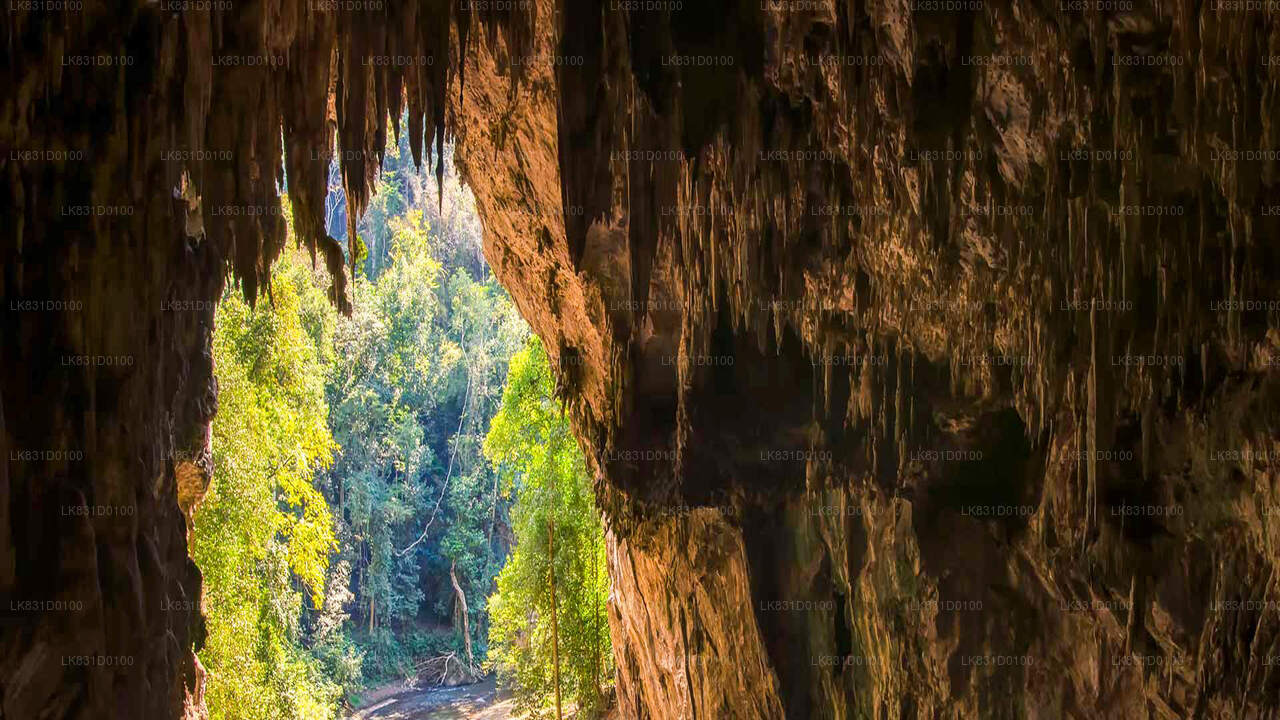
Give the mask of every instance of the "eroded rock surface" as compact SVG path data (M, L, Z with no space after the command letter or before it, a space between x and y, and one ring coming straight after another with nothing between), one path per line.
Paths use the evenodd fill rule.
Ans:
M0 15L0 149L0 228L0 294L6 305L0 318L0 445L6 456L0 475L0 716L7 720L202 717L202 673L193 651L202 643L200 574L188 555L186 521L205 491L210 473L209 424L217 405L210 346L214 309L229 274L251 300L262 292L286 235L280 197L286 166L295 233L334 274L333 301L345 309L343 250L324 230L323 207L336 137L353 214L364 205L385 144L388 118L407 112L415 157L440 151L448 89L460 89L459 59L477 35L518 49L529 32L525 14L446 2L90 2L16 3Z
M556 75L564 238L549 224L550 249L499 232L487 234L494 266L550 345L584 443L596 453L610 528L621 705L629 717L1265 717L1277 705L1274 500L1277 217L1277 16L1238 8L1155 4L1126 12L999 3L929 13L927 4L750 3L622 13L592 2L564 2L563 22L598 24L602 32L563 35ZM485 215L520 205L495 199Z
M329 15L299 3L254 3L231 14L91 11L71 19L9 13L0 141L15 148L94 150L91 164L0 158L10 191L1 198L5 298L80 298L82 314L8 313L3 324L5 449L52 443L85 448L81 465L7 464L0 486L0 593L86 596L102 608L76 620L40 614L0 638L0 707L15 717L97 717L108 706L155 718L199 711L190 645L198 633L195 612L159 620L145 603L198 595L198 579L185 556L176 469L199 454L211 405L207 344L210 313L160 312L163 299L216 299L225 267L254 294L283 238L272 216L212 215L212 207L275 204L282 143L298 229L338 269L340 252L323 233L319 176L306 168L338 137L349 194L359 205L383 140L380 118L407 105L418 146L455 132L461 169L476 193L491 264L548 347L580 439L595 459L609 533L621 712L632 718L733 717L1269 717L1280 704L1280 618L1275 573L1280 514L1275 487L1278 314L1280 14L1226 3L1154 3L1103 11L1097 3L756 2L658 4L542 0L497 13L441 2ZM137 651L145 669L37 672L73 633ZM124 494L140 508L133 524L89 523L79 536L54 525L60 493L94 502ZM72 71L62 56L120 46L140 55L137 66ZM123 370L55 368L60 356L79 353L132 353L138 363ZM279 52L288 58L283 71L212 63L211 56ZM60 205L133 203L132 218L65 217ZM447 58L423 71L357 61L403 53ZM230 149L232 160L161 162L162 150Z

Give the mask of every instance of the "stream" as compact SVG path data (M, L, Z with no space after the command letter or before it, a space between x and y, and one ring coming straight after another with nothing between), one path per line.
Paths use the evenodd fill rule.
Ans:
M468 686L422 688L389 687L376 692L367 706L348 716L346 720L508 720L513 717L513 702L507 693L498 691L494 678L490 677Z

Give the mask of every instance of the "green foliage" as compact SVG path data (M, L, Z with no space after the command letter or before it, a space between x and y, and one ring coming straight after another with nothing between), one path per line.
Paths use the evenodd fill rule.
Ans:
M335 352L345 361L335 367L328 386L336 437L342 449L326 480L327 495L339 510L343 557L353 569L355 636L367 651L365 668L373 679L410 674L414 660L450 651L462 654L465 642L448 571L454 567L467 598L469 627L477 661L484 659L487 619L485 602L505 552L506 501L497 493L497 478L480 452L483 434L498 405L507 362L528 333L503 290L484 272L475 276L474 267L457 265L461 244L479 245L478 234L443 239L425 219L425 208L413 207L382 221L389 237L377 244L386 257L370 256L370 275L357 277L353 287L353 316L338 323ZM393 197L390 188L380 188L379 196Z
M564 693L588 709L600 705L598 688L613 678L604 603L608 590L601 531L581 456L551 397L551 377L537 341L518 354L517 371L508 379L508 362L526 343L529 331L483 262L472 199L449 172L445 177L443 202L428 192L403 147L390 149L374 204L360 221L351 317L339 317L324 295L330 281L299 251L289 251L276 263L269 296L252 309L231 289L218 309L214 351L221 406L214 422L215 481L195 519L193 554L204 575L208 638L200 656L209 673L206 701L214 720L317 720L334 718L341 700L372 684L413 673L416 662L451 651L462 658L469 639L477 665L485 661L492 637L500 666L513 673L527 706L538 706L551 696L547 581L556 566ZM547 549L547 519L557 522L554 564ZM466 619L449 577L453 571L466 599Z
M585 461L553 393L554 384L545 353L535 336L512 360L501 409L494 418L484 444L485 454L498 470L503 495L515 493L510 519L516 536L515 548L498 578L496 595L490 600L490 651L503 679L515 684L520 709L540 714L547 709L554 693L550 581L554 574L562 694L587 711L600 710L603 688L611 683L614 674L605 606L609 590L601 516L596 508ZM554 555L550 538L554 522Z
M346 361L336 366L328 388L335 429L342 451L328 478L330 494L342 512L341 531L348 561L356 569L355 598L370 629L363 640L369 649L369 668L376 676L407 670L405 658L394 657L392 633L372 633L378 618L388 630L396 624L414 620L422 597L415 558L396 557L397 529L411 520L426 502L425 487L418 481L436 458L417 419L420 412L431 412L436 350L431 321L442 312L436 295L440 267L427 250L427 234L415 225L396 232L392 263L376 282L356 278L353 316L340 322L336 340L336 353Z
M327 423L324 378L333 354L329 346L335 317L324 295L325 280L315 276L300 252L289 252L276 264L270 299L251 308L230 288L218 309L213 343L221 406L213 424L214 478L194 522L193 555L203 573L208 635L200 657L209 674L206 696L212 717L238 720L331 719L340 688L325 678L320 665L301 646L300 616L305 603L323 604L330 554L336 546L329 506L313 482L315 472L331 464L335 445Z

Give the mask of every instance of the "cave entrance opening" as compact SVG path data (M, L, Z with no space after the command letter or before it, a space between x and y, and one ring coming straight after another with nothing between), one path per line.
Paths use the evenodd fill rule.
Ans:
M502 716L508 710L573 708L591 715L607 706L614 675L605 604L609 587L602 526L581 452L559 404L546 355L485 261L475 200L454 167L452 146L444 152L442 181L414 165L405 135L387 150L370 204L355 224L357 238L351 243L338 161L330 169L325 212L329 235L353 250L349 317L338 313L325 295L329 280L291 237L275 266L267 301L249 305L230 287L218 307L213 345L220 404L213 426L214 478L193 519L192 553L204 576L205 643L198 654L208 674L206 700L212 718L331 718L381 703L412 685L423 715L458 699L443 688L472 687Z

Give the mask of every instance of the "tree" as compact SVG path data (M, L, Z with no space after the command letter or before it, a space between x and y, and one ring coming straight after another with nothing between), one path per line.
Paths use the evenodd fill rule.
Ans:
M542 714L559 686L585 712L602 709L604 687L612 683L613 669L600 658L613 658L607 629L598 622L609 593L608 579L596 570L604 562L602 521L594 500L585 460L553 393L553 379L541 343L534 337L512 359L501 408L493 420L483 448L502 480L502 492L515 494L511 515L517 545L498 578L496 594L490 599L490 652L499 669L500 678L515 685L518 703L523 710Z
M512 542L507 517L511 500L482 451L484 437L501 399L509 358L522 346L529 331L483 262L471 197L448 173L442 209L408 163L408 152L390 152L374 206L358 225L368 253L357 258L350 317L339 317L325 298L326 279L302 252L288 251L277 264L268 299L251 308L231 289L219 309L214 351L223 400L215 425L216 481L196 521L193 550L205 575L210 637L201 657L210 671L209 705L214 718L332 718L340 692L415 672L423 659L452 652L480 666L488 652L488 599Z
M507 296L482 265L473 268L465 244L479 248L478 225L475 235L441 238L422 207L412 206L384 223L390 238L370 237L371 246L386 250L377 276L358 276L352 286L354 314L338 323L335 349L344 362L335 368L328 384L334 431L341 448L327 481L328 496L338 508L344 560L352 567L355 616L362 626L356 639L368 650L367 669L376 677L410 674L423 657L472 648L472 656L482 660L487 646L487 598L507 548L501 540L507 504L497 493L496 475L481 454L483 435L498 405L509 359L528 333Z
M328 719L334 715L339 688L324 678L319 664L302 647L300 620L304 604L322 605L330 553L335 547L332 517L324 497L313 483L314 474L331 463L335 444L330 433L323 385L327 366L332 362L331 337L335 315L325 296L326 279L315 274L301 251L287 251L276 266L268 298L251 309L231 287L218 308L213 346L220 407L213 424L214 475L206 499L194 517L193 555L204 576L204 605L208 632L201 659L209 674L206 696L212 717L239 720Z
M404 526L430 511L428 479L440 462L421 419L438 411L438 388L448 352L434 329L443 311L438 295L440 265L429 253L427 229L420 216L408 219L392 218L390 261L375 281L359 276L353 286L353 314L337 323L334 349L343 362L335 366L327 385L340 452L328 478L329 496L341 507L340 530L345 558L354 570L356 613L366 629L363 638L375 676L407 671L409 660L401 655L393 630L417 618L423 598L417 558L397 555Z

